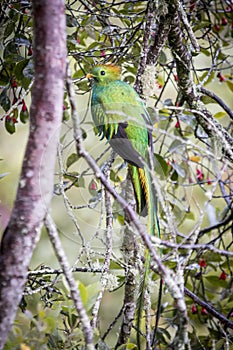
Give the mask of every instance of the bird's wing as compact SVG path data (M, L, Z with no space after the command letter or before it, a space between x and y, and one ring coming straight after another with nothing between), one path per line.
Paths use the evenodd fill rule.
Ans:
M144 162L147 158L148 146L150 142L151 135L148 131L148 123L151 124L149 116L143 103L133 88L129 85L121 81L116 81L106 86L100 93L94 94L94 102L92 106L92 112L94 121L98 129L100 135L107 138L115 151L124 159L128 162L139 167L144 167Z

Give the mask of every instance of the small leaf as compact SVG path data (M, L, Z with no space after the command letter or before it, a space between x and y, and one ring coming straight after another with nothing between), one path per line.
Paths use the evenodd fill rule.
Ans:
M79 159L79 155L78 157L77 153L72 153L67 159L66 163L66 167L67 169Z
M157 172L162 178L163 179L168 173L168 171L170 168L167 163L164 159L163 157L158 154L155 154L155 172Z
M29 114L28 110L22 111L21 109L20 116L20 121L25 124L28 120L29 118Z
M199 156L192 155L194 156L190 156L189 159L191 161L196 163L200 162L201 157Z
M195 220L195 216L193 212L190 212L186 213L185 217L186 215L186 219L191 220Z
M88 294L86 286L80 282L79 281L78 286L79 290L81 299L84 305L87 303L88 298Z
M98 193L98 185L96 180L94 179L93 178L89 184L88 188L89 192L92 196L96 196Z
M7 95L8 91L8 87L5 87L2 91L0 95L0 104L5 111L7 112L11 105L11 103L9 97Z
M213 103L217 103L214 99L209 96L202 96L201 99L202 103L206 104Z
M69 27L76 27L78 24L77 19L73 16L67 14L66 17L66 25Z
M181 152L184 146L182 142L178 140L174 140L171 144L169 148L169 152L172 153L176 151L177 153L177 151Z
M8 132L8 133L12 134L15 133L16 129L15 127L15 123L13 122L12 118L7 118L6 116L5 121L5 127Z
M225 117L227 113L222 111L223 112L219 112L214 115L214 116L216 119L220 118Z

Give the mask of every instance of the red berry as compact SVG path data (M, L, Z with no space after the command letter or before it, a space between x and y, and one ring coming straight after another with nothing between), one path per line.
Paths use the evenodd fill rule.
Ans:
M19 122L18 121L15 117L14 117L13 116L12 121L14 124Z
M103 49L100 51L100 55L103 57L107 56L106 55L105 49L104 51Z
M199 169L197 168L196 170L197 178L199 181L203 180L204 176L203 172Z
M218 77L220 82L222 82L226 80L225 76L223 75L219 72L217 75L217 77Z
M228 275L224 272L226 271L222 271L222 272L219 277L220 280L226 280L227 276Z
M18 85L15 79L12 79L11 85L13 88L17 88L18 86Z
M28 56L32 56L33 52L31 45L28 50Z
M193 177L189 177L189 183L193 183L194 182L192 178Z
M196 2L192 0L191 2L190 0L190 11L193 11L195 9L196 3Z
M227 25L228 21L225 17L222 17L222 24L223 26Z
M92 181L90 186L91 190L97 190L97 186L95 182L96 181Z
M204 317L205 316L208 314L207 310L203 307L202 306L201 313Z
M27 111L27 107L24 100L22 100L22 112L26 112Z
M174 75L174 80L177 81L178 81L178 75Z
M217 24L214 25L214 30L218 32L220 31L220 26Z
M175 128L180 128L180 122L178 120L175 125Z
M203 260L199 260L198 264L200 265L198 266L205 268L207 266L206 261L205 259L201 259Z
M197 314L198 311L196 305L193 304L191 308L192 315L193 314Z
M210 185L212 184L212 181L208 176L207 180L207 184Z
M81 42L81 41L78 37L76 40L79 45Z

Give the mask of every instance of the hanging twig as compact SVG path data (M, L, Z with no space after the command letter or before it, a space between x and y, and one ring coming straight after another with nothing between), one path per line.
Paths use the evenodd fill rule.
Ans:
M93 338L93 334L89 319L86 312L81 300L80 294L78 289L77 284L72 274L72 270L70 266L65 252L62 246L58 233L55 223L53 221L52 217L48 214L45 220L45 225L51 242L60 265L62 268L66 279L69 286L72 298L76 309L81 321L85 340L86 344L86 348L90 350L94 350Z

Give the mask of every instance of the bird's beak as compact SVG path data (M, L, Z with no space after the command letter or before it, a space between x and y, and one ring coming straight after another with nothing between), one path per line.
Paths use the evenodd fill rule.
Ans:
M92 74L88 73L86 76L87 79L91 79L93 77Z

